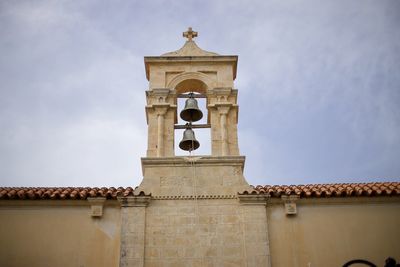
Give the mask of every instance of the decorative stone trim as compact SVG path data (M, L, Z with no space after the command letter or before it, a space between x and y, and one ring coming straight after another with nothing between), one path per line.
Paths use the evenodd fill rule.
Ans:
M157 200L185 200L204 199L235 199L238 197L235 195L199 195L196 197L192 195L189 195L185 196L152 196L152 199Z
M91 208L90 215L93 217L102 217L103 213L103 206L106 200L106 198L104 197L90 197L87 199L91 206Z
M152 197L150 196L152 195L145 195L141 196L135 196L123 197L119 197L117 198L122 208L123 207L146 207L150 202Z
M245 158L244 156L217 156L219 157L212 156L201 156L201 159L197 156L193 156L193 160L189 160L187 156L178 156L174 157L161 157L163 158L155 157L147 157L141 158L142 166L142 171L144 166L154 167L161 166L169 166L173 165L175 167L188 166L191 162L191 161L195 160L197 166L203 165L208 166L240 166L243 170L244 166Z
M240 204L245 205L266 205L270 197L267 195L245 195L239 194L238 197Z
M300 197L297 195L282 195L281 198L284 203L286 215L296 215L297 213L297 208L296 203L299 199Z

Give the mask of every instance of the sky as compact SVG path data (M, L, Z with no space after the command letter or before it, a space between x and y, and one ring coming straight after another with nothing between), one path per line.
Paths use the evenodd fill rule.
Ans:
M235 87L238 91L239 117L238 129L240 153L246 156L245 177L252 185L400 181L400 0L328 0L192 1L88 1L12 1L2 0L0 6L0 186L138 186L142 179L140 158L146 155L147 131L145 116L145 92L148 88L144 67L143 56L156 56L179 49L185 41L181 34L190 26L200 34L195 41L202 49L225 55L239 55L239 62ZM207 151L208 134L199 132L198 139Z

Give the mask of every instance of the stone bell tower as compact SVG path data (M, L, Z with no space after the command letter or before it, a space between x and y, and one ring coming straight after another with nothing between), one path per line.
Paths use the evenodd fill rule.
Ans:
M196 192L202 195L234 194L249 188L243 176L243 171L245 158L239 154L237 131L238 115L237 95L238 91L234 87L234 81L236 77L238 57L220 55L200 49L193 40L198 34L190 29L182 35L188 39L183 47L176 51L157 56L145 57L146 76L149 81L149 89L146 93L147 104L146 113L148 128L148 140L147 157L141 159L144 178L139 189L154 196L188 196L193 195L192 176L191 166L196 164L197 178ZM200 125L193 124L194 131L198 128L211 128L211 155L202 155L195 157L177 157L174 152L179 140L174 140L174 131L186 127L182 125L177 125L180 107L177 107L177 98L187 98L190 92L196 92L195 97L206 98L206 104L207 110L203 111L207 117L207 123Z
M149 88L146 92L146 113L148 128L148 141L147 156L142 158L143 181L135 191L135 196L120 198L122 208L121 249L120 266L268 266L269 256L266 223L265 200L255 195L256 201L250 196L243 197L240 193L252 190L243 176L245 157L239 154L237 133L238 113L237 96L238 92L234 87L238 57L220 55L200 49L193 40L198 34L190 29L182 34L188 39L180 50L157 56L145 57L146 76L149 81ZM211 155L199 155L175 156L175 148L180 141L174 139L176 129L186 129L187 134L179 146L185 150L195 150L197 139L191 134L199 128L209 128L211 132ZM186 99L184 114L188 112L202 113L207 120L205 124L198 124L192 116L180 116L189 121L186 125L178 125L178 117L183 107L178 106L178 98ZM206 110L200 111L195 103L197 98L206 98Z

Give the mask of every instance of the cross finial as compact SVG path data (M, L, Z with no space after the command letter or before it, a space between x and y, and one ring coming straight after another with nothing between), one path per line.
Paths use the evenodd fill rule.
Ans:
M190 28L189 26L188 31L184 32L183 33L183 37L189 38L188 39L188 41L192 41L192 38L194 38L198 36L198 32L193 31L191 26Z

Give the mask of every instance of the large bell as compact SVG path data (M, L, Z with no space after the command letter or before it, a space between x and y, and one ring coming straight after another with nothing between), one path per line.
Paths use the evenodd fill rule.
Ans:
M203 116L203 115L202 111L198 108L198 104L196 99L195 98L194 99L192 94L190 94L190 97L186 100L184 109L181 111L180 116L183 120L191 122L194 122L200 120Z
M183 138L181 142L179 143L179 147L183 150L188 151L192 151L197 149L200 145L200 143L196 140L194 132L191 128L186 128L183 134Z

